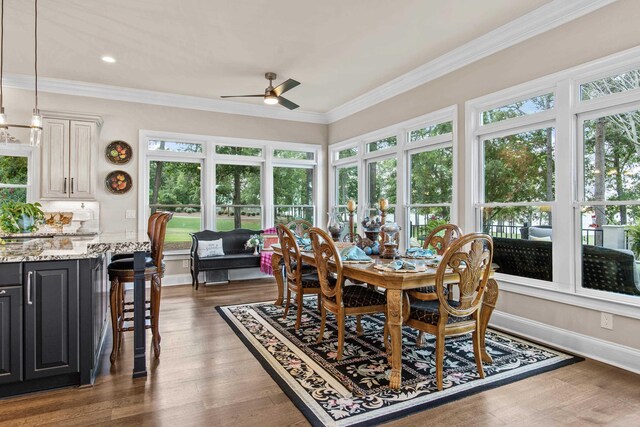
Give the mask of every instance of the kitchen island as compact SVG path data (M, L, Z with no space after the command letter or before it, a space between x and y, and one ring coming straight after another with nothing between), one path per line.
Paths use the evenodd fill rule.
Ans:
M104 233L91 236L72 236L3 238L0 247L0 397L72 385L90 385L95 379L97 366L108 324L108 283L106 275L106 263L111 253L135 252L144 266L144 252L151 250L147 234L129 233ZM141 318L144 326L144 284L136 287L136 319ZM136 342L136 362L144 363L144 327ZM145 373L143 365L138 367L140 377Z

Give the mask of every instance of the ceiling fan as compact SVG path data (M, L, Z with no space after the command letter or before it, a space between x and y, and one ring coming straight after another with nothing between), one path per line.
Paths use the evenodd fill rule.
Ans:
M274 105L279 104L292 111L300 106L280 95L294 88L300 84L297 80L289 79L278 86L274 88L272 83L277 77L276 73L270 72L265 73L265 78L269 81L269 85L265 90L265 94L247 95L221 96L221 98L248 97L263 97L266 104Z

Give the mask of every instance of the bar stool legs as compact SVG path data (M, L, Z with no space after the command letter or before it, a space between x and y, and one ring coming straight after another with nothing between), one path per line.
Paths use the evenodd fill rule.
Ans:
M161 337L159 331L159 313L161 293L161 280L159 275L155 274L152 278L151 283L151 322L153 338L153 345L155 358L159 358L160 354L160 347Z
M110 305L112 325L113 340L112 351L110 357L111 364L115 362L120 345L120 334L119 315L121 305L119 281L117 277L111 281L110 294Z
M132 303L125 303L125 291L124 282L121 283L117 275L111 279L110 298L111 319L113 338L113 345L110 360L112 364L116 361L118 353L121 347L123 331L133 331L133 328L124 326L125 321L132 321L132 318L126 318L125 314L133 312L133 309L127 309L126 305ZM144 317L150 320L150 325L145 326L146 329L152 329L152 333L153 337L152 341L155 358L159 358L161 349L160 344L161 340L161 336L159 332L159 318L161 295L161 277L156 273L146 277L151 283L151 300L145 302L150 304L146 309L149 309L149 315Z

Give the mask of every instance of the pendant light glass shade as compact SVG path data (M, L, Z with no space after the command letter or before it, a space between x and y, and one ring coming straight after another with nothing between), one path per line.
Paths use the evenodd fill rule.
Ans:
M34 110L34 112L31 121L30 144L33 146L39 146L41 141L42 127L42 118L40 114L39 110Z

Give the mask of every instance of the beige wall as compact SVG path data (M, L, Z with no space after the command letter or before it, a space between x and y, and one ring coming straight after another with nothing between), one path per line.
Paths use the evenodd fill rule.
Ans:
M42 93L39 101L40 109L47 110L92 113L103 116L104 124L100 132L97 151L96 198L100 205L100 226L102 231L121 231L137 229L137 219L125 219L125 209L137 210L138 170L138 141L140 129L208 135L318 144L323 145L327 144L327 126L323 125L183 109L82 97ZM5 95L6 114L13 121L29 121L33 104L33 92L7 89ZM134 188L126 195L115 195L108 192L102 182L106 175L117 168L127 171L134 180ZM103 154L107 144L114 140L124 140L134 148L134 159L126 165L117 166L108 162ZM168 263L168 274L187 274L189 270L183 268L179 261Z
M459 113L457 142L459 146L460 162L458 179L459 189L458 201L461 223L465 194L464 140L465 130L465 102L469 100L633 47L640 45L640 32L637 27L640 16L640 0L621 0L588 15L514 46L351 116L329 125L329 144L335 143L353 137L452 105L457 104ZM613 332L600 328L600 313L592 310L504 292L497 305L499 310L612 342L640 349L640 320L616 316Z

